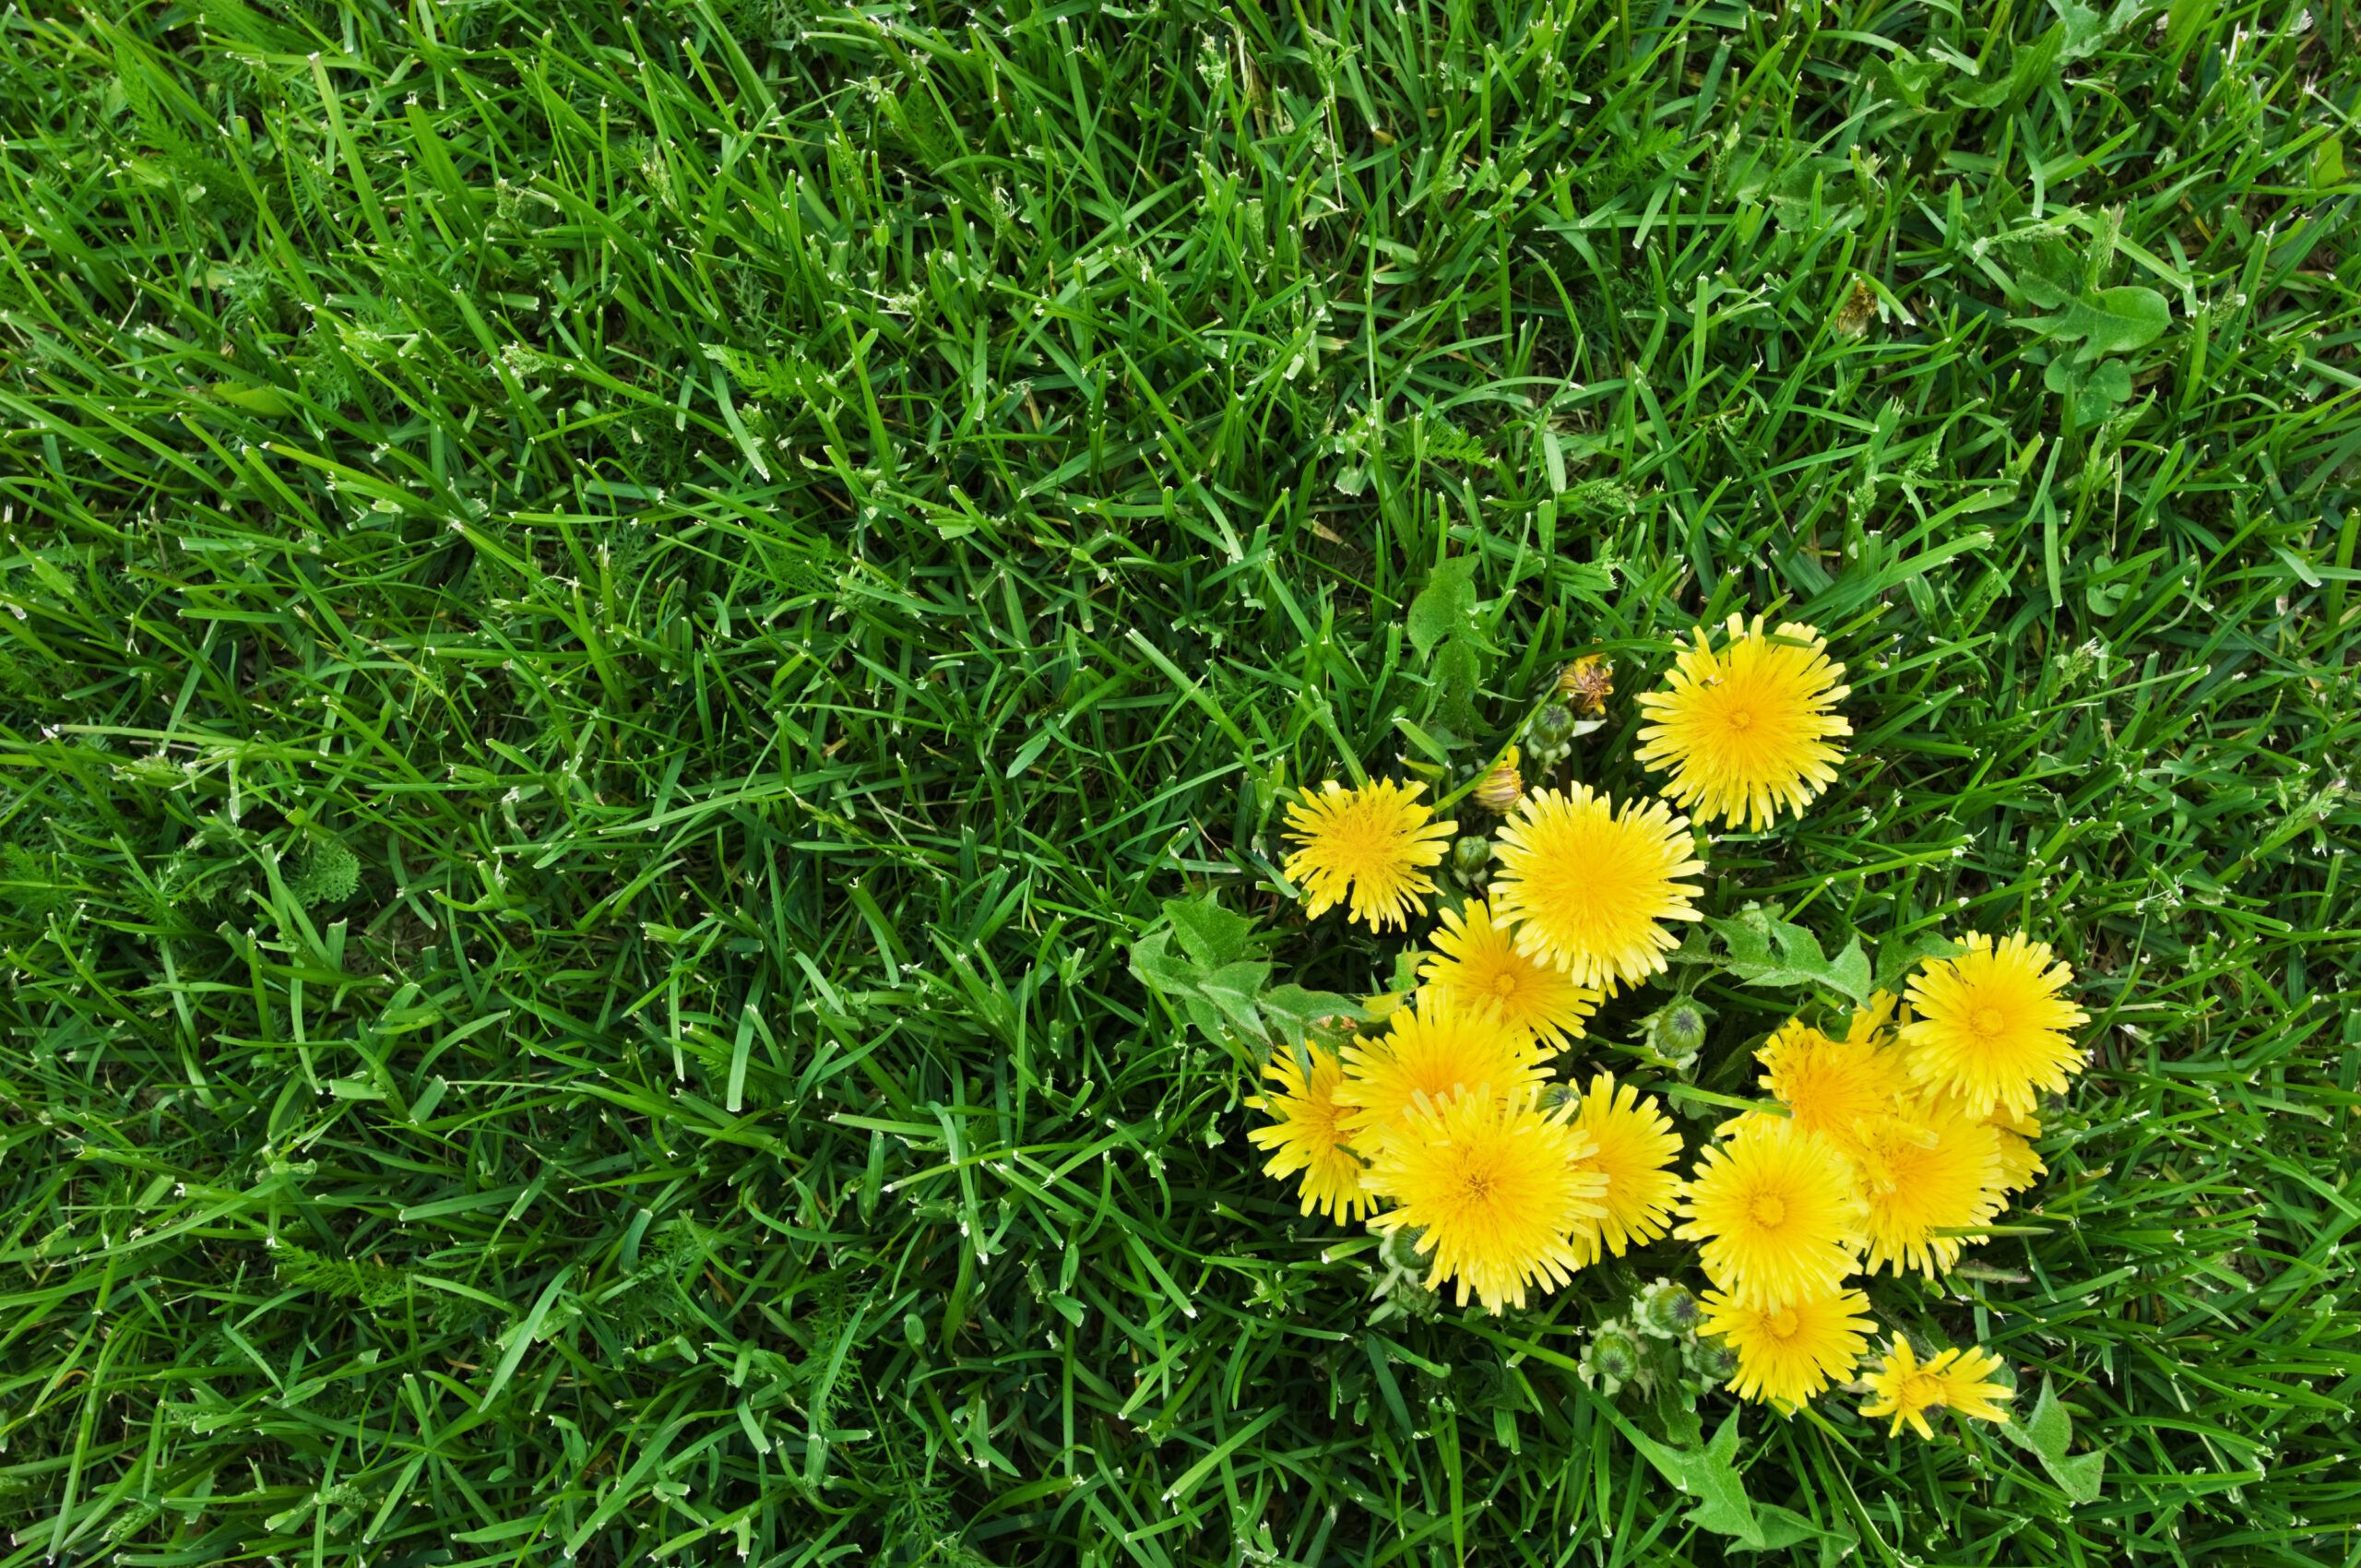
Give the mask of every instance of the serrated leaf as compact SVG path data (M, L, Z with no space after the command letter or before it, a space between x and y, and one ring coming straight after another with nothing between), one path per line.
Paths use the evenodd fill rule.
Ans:
M1264 992L1259 1003L1262 1012L1297 1035L1309 1036L1321 1022L1336 1017L1358 1022L1368 1016L1357 1000L1338 993L1311 990L1288 982Z
M2074 1503L2088 1503L2100 1495L2105 1459L2103 1451L2076 1455L2068 1454L2072 1435L2071 1419L2062 1403L2057 1400L2051 1381L2046 1377L2033 1415L2022 1423L2012 1420L2001 1426L2000 1434L2019 1447L2034 1454L2054 1483Z
M2040 317L2018 318L2014 324L2030 327L2047 339L2062 343L2077 343L2076 362L2088 362L2105 354L2132 352L2161 336L2170 324L2170 305L2157 291L2138 285L2123 285L2090 291L2067 303L2061 310Z
M1185 952L1202 968L1213 969L1248 956L1254 951L1255 921L1223 908L1215 895L1208 893L1192 898L1165 900L1161 906Z
M1160 929L1133 944L1129 955L1129 971L1147 989L1171 997L1184 997L1194 993L1200 969L1169 950L1173 932L1169 929Z
M1833 959L1825 956L1817 936L1807 928L1774 920L1759 905L1750 905L1734 920L1709 920L1705 922L1722 936L1728 951L1723 968L1747 984L1768 987L1823 986L1855 1003L1866 1003L1873 987L1869 963L1857 935Z
M1752 1552L1782 1550L1816 1538L1823 1540L1822 1561L1844 1556L1858 1538L1834 1535L1801 1515L1783 1507L1752 1502L1732 1460L1738 1442L1738 1416L1732 1412L1703 1448L1664 1445L1626 1429L1645 1457L1681 1492L1698 1503L1685 1517L1690 1526L1731 1538L1735 1549Z
M1435 718L1457 738L1468 735L1481 728L1474 706L1484 674L1481 643L1470 631L1461 630L1446 638L1434 660Z
M1421 660L1430 657L1435 646L1463 627L1477 607L1477 594L1472 576L1479 558L1470 555L1444 561L1430 570L1426 583L1408 608L1406 631Z
M2008 244L2004 250L2010 261L2014 293L2035 307L2044 310L2057 310L2079 293L2082 283L2070 250L2056 239L2044 236Z
M2095 424L2106 419L2118 406L2132 398L2135 390L2129 367L2120 360L2107 358L2092 366L2061 358L2052 360L2044 371L2044 386L2049 391L2072 398L2077 424Z
M1228 1024L1222 1012L1204 997L1192 992L1180 997L1183 1013L1197 1030L1208 1039L1217 1042L1225 1041L1235 1032Z
M1259 1013L1259 998L1273 968L1269 962L1243 960L1219 966L1200 977L1197 992L1239 1029L1256 1041L1268 1041L1269 1032Z
M1922 933L1907 940L1885 943L1879 950L1872 990L1883 991L1897 996L1901 994L1911 972L1925 959L1954 957L1965 950L1961 945L1938 935Z
M2145 0L2119 0L2111 13L2103 13L2076 0L2052 0L2052 10L2058 15L2064 32L2062 56L2069 61L2085 58L2097 51L2135 19Z

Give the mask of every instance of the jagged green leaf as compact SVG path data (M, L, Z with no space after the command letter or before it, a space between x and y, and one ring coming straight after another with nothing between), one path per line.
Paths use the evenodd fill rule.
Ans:
M2161 292L2137 284L2085 291L2048 315L2016 319L2014 324L2031 328L2045 339L2062 344L2079 344L2074 356L2077 362L2088 362L2106 354L2132 352L2159 338L2170 325L2170 306Z
M2074 1503L2088 1503L2099 1497L2105 1463L2104 1451L2071 1455L2068 1451L2072 1438L2071 1419L2064 1405L2056 1398L2052 1383L2046 1377L2033 1414L2022 1422L2012 1420L2000 1428L2001 1436L2034 1455L2053 1481Z
M1477 596L1473 576L1478 558L1470 554L1442 562L1430 572L1426 584L1408 607L1406 631L1421 660L1430 657L1436 645L1462 628L1476 609Z
M1855 1003L1865 1003L1873 988L1870 966L1857 935L1833 958L1826 956L1817 936L1806 928L1773 919L1761 906L1750 904L1733 920L1709 920L1706 923L1724 939L1727 951L1722 967L1747 985L1785 988L1818 984Z
M1216 968L1246 956L1257 949L1254 938L1257 921L1223 907L1216 896L1209 892L1194 897L1165 900L1161 906L1183 950L1195 963L1206 968Z

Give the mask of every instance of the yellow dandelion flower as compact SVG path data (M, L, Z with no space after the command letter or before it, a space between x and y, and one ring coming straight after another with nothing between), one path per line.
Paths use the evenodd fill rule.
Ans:
M1427 1288L1455 1280L1457 1304L1465 1306L1471 1291L1495 1315L1507 1304L1525 1307L1530 1285L1562 1286L1581 1262L1569 1238L1583 1224L1600 1216L1605 1178L1580 1167L1590 1143L1560 1111L1545 1114L1528 1099L1481 1090L1457 1094L1442 1103L1421 1096L1405 1113L1401 1134L1385 1142L1369 1171L1369 1183L1398 1206L1370 1221L1379 1230L1407 1227L1420 1230L1416 1250L1433 1258Z
M1849 1155L1858 1154L1857 1126L1892 1111L1897 1090L1907 1082L1903 1064L1873 1025L1862 1025L1873 1013L1856 1014L1853 1027L1841 1041L1799 1020L1789 1020L1755 1054L1762 1065L1761 1087L1789 1111L1795 1126L1825 1137Z
M1961 1114L1952 1103L1939 1103L1870 1121L1859 1129L1858 1165L1866 1241L1865 1272L1917 1270L1930 1278L1954 1266L1964 1244L1983 1238L1939 1234L1945 1230L1971 1229L1988 1224L2003 1206L1996 1129Z
M1945 1348L1922 1364L1906 1340L1895 1335L1888 1357L1868 1378L1876 1397L1859 1408L1864 1418L1892 1417L1889 1436L1897 1438L1906 1421L1924 1439L1934 1435L1924 1413L1932 1408L1952 1408L1965 1417L1994 1422L2006 1421L2009 1414L2002 1405L2012 1394L2006 1385L1986 1380L2002 1365L1999 1356L1979 1349Z
M1662 1236L1670 1224L1672 1206L1681 1194L1681 1178L1670 1168L1681 1150L1681 1141L1655 1097L1641 1098L1629 1084L1618 1088L1611 1075L1599 1072L1581 1098L1572 1124L1596 1146L1582 1163L1606 1179L1602 1200L1606 1212L1582 1230L1576 1241L1586 1263L1597 1261L1603 1246L1617 1256Z
M1854 1268L1861 1217L1849 1162L1825 1140L1781 1121L1768 1119L1740 1127L1725 1142L1705 1147L1678 1212L1691 1218L1673 1232L1677 1238L1700 1241L1701 1261L1709 1280L1738 1302L1770 1309L1834 1290Z
M1562 669L1558 684L1558 695L1569 699L1577 712L1598 714L1605 712L1606 699L1613 694L1614 666L1602 654L1584 655Z
M2054 961L2051 947L2017 933L1999 940L1973 932L1963 940L1966 951L1953 958L1925 960L1906 989L1916 1017L1901 1028L1898 1038L1909 1073L1926 1093L1955 1095L1969 1114L2032 1111L2041 1091L2064 1091L2069 1075L2082 1070L2082 1056L2066 1031L2089 1021L2087 1014L2062 994L2073 979L2070 965Z
M1517 949L1511 929L1495 920L1484 900L1471 900L1459 911L1445 909L1432 944L1438 952L1425 959L1421 970L1422 986L1441 1005L1458 1009L1495 1005L1506 1020L1525 1030L1552 1052L1584 1033L1583 1019L1594 1011L1602 995Z
M1618 812L1608 796L1577 784L1566 792L1547 789L1528 797L1501 828L1490 908L1495 919L1515 923L1519 949L1562 970L1579 984L1607 991L1620 983L1637 983L1666 968L1663 954L1678 944L1662 921L1697 919L1698 885L1682 879L1702 871L1685 819L1674 815L1663 802L1628 802Z
M1301 847L1287 857L1282 869L1311 894L1307 915L1314 919L1349 897L1349 919L1366 922L1373 930L1406 926L1411 913L1424 911L1424 898L1435 886L1424 870L1442 861L1457 824L1432 821L1430 809L1417 800L1425 785L1380 779L1348 791L1332 779L1287 807L1287 837Z
M2041 1121L2029 1111L2016 1113L1998 1109L1985 1120L1993 1130L1996 1141L1997 1180L2001 1191L2008 1193L2029 1191L2047 1167L2031 1143L2042 1134Z
M1341 1124L1344 1136L1362 1154L1373 1157L1420 1095L1439 1102L1459 1090L1490 1087L1505 1099L1534 1099L1546 1075L1542 1058L1525 1030L1506 1021L1496 1008L1456 1008L1422 995L1392 1015L1384 1032L1367 1035L1343 1047L1343 1076L1335 1097L1347 1111Z
M1759 614L1750 627L1735 613L1726 622L1727 644L1716 654L1703 627L1695 629L1695 646L1679 653L1662 690L1643 694L1636 699L1650 722L1639 731L1638 760L1653 771L1672 770L1664 793L1704 822L1729 822L1761 829L1786 808L1797 814L1834 778L1841 754L1828 740L1852 733L1849 722L1831 710L1850 690L1838 683L1845 667L1827 659L1825 640L1809 624L1785 623L1769 637Z
M1292 1051L1282 1048L1263 1069L1263 1075L1281 1086L1279 1094L1248 1097L1248 1106L1271 1112L1273 1123L1249 1131L1250 1143L1273 1152L1263 1170L1278 1181L1301 1171L1301 1213L1322 1212L1345 1223L1359 1218L1375 1205L1362 1180L1362 1165L1347 1146L1338 1126L1345 1111L1334 1098L1344 1075L1338 1056L1315 1042L1305 1046L1311 1064L1308 1075L1299 1068Z
M1737 1370L1727 1385L1742 1398L1790 1408L1797 1407L1830 1385L1849 1379L1868 1346L1869 1301L1858 1289L1831 1289L1806 1294L1774 1309L1738 1301L1719 1291L1709 1290L1701 1298L1704 1313L1697 1332L1721 1339L1736 1353Z

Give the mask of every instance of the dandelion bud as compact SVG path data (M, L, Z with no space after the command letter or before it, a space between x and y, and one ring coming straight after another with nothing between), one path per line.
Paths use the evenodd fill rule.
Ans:
M1567 744L1573 734L1576 721L1574 713L1564 704L1553 702L1544 706L1535 712L1528 723L1528 731L1537 750L1551 751Z
M1694 1000L1682 998L1652 1014L1645 1022L1647 1046L1664 1062L1679 1064L1692 1061L1704 1042L1709 1012Z
M1489 865L1492 856L1492 846L1489 839L1471 836L1457 839L1453 851L1453 868L1464 879L1472 879L1480 876Z
M1683 1360L1689 1369L1707 1384L1725 1384L1737 1374L1738 1358L1736 1351L1721 1339L1700 1336L1690 1339L1683 1347Z
M1667 1278L1659 1278L1640 1292L1635 1304L1634 1324L1641 1333L1658 1338L1677 1339L1691 1332L1701 1318L1701 1309L1696 1298L1687 1288Z
M1610 1397L1638 1374L1642 1348L1637 1336L1619 1322L1611 1320L1600 1325L1579 1359L1577 1372L1587 1383Z
M1604 711L1607 698L1613 693L1613 664L1603 656L1595 654L1582 657L1567 666L1561 672L1558 688L1559 694L1567 699L1577 713L1598 714Z
M1512 812L1524 798L1524 785L1517 765L1519 759L1516 748L1511 747L1506 755L1485 775L1474 790L1474 799L1479 806L1496 814L1504 815Z

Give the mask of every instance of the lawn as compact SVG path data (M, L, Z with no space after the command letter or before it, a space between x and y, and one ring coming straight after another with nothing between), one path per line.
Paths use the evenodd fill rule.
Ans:
M1503 1565L2361 1563L2361 1036L2355 666L2361 648L2361 11L2352 3L1690 4L823 5L814 0L196 0L0 11L0 1564L27 1564ZM1740 611L1817 625L1848 671L1846 761L1801 820L1710 836L1705 912L1758 903L1827 944L2027 929L2074 965L2090 1069L2044 1107L2044 1180L1961 1271L1870 1283L1880 1322L2002 1356L2024 1421L2047 1387L2058 1466L1984 1424L1893 1439L1836 1394L1789 1418L1707 1393L1702 1431L1736 1420L1708 1498L1673 1484L1695 1438L1578 1374L1594 1327L1696 1252L1665 1241L1497 1316L1403 1289L1362 1229L1303 1215L1251 1145L1253 1053L1133 967L1182 898L1254 919L1278 977L1358 997L1388 987L1403 940L1302 912L1281 834L1296 790L1363 773L1461 789L1578 654L1612 659L1618 693L1548 781L1632 786L1637 707L1689 631ZM1657 1083L1693 1148L1800 992L1679 968L1712 1018L1687 1079L1634 1055L1664 985L1616 998L1572 1055ZM1732 1531L1731 1472L1779 1531Z

